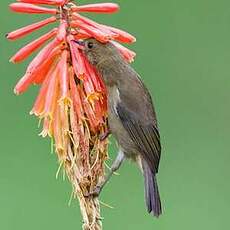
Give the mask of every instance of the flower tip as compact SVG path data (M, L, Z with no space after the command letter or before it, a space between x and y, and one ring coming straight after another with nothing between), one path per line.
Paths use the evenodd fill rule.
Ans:
M13 58L13 57L8 61L14 64L16 63Z
M17 88L14 88L14 94L18 96L20 93Z
M134 62L134 58L132 58L131 60L130 58L130 63L133 63Z
M40 136L44 138L48 135L48 131L47 130L43 130L41 133L40 132L38 136Z
M120 6L118 4L114 3L97 3L93 4L89 4L85 5L77 6L71 9L75 12L86 12L103 13L113 13L117 12L120 8Z

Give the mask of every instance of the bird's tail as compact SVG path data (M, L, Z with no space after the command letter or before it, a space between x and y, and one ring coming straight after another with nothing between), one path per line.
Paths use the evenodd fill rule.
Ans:
M162 212L161 205L160 197L158 188L157 183L156 175L154 174L148 165L144 160L142 160L142 164L144 177L145 183L145 196L147 208L148 212L153 214L154 216L159 217Z

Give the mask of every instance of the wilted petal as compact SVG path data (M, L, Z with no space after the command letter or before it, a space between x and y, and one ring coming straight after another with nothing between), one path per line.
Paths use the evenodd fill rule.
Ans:
M72 133L73 139L73 143L75 148L78 148L80 140L80 130L78 122L77 116L75 112L75 109L72 105L70 108L70 122Z
M60 116L61 112L60 109L60 107L57 103L54 113L53 130L55 142L56 150L59 154L63 154L64 148L63 144L63 140L62 135L63 137L63 131L62 124Z
M69 126L69 109L68 105L65 104L64 101L60 101L58 105L60 109L60 116L62 127L61 125L62 132L63 150L63 156L62 154L63 160L66 160L69 141L69 131L70 133Z
M48 135L51 137L52 136L51 129L51 125L52 121L47 117L45 117L43 121L43 128L42 132L38 135L41 136L44 138Z
M103 123L103 119L105 115L104 110L103 112L102 106L100 101L95 101L94 106L93 106L96 119L98 121L98 125L102 124Z

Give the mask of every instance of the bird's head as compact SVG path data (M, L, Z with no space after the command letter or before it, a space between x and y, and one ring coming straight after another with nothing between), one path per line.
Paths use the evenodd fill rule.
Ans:
M84 47L83 49L86 56L90 63L95 66L99 66L101 63L102 65L106 62L115 58L120 57L120 55L117 50L111 42L103 43L100 42L93 38L90 38L83 41L82 44Z

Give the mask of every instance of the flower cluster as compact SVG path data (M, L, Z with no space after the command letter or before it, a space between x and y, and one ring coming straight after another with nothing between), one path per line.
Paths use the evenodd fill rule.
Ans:
M16 63L21 62L51 39L54 39L46 45L31 62L28 67L25 74L17 84L14 90L16 94L24 93L31 84L42 84L41 89L31 113L44 119L44 129L42 133L43 136L49 135L54 136L57 147L64 148L59 138L62 125L59 116L64 114L63 107L57 106L63 101L65 106L72 103L76 114L77 121L81 121L86 118L89 123L91 131L97 131L100 125L104 123L104 118L106 111L105 89L103 83L93 67L89 64L75 41L76 40L93 37L102 42L108 42L112 40L127 61L131 62L136 54L116 42L131 43L135 41L134 37L126 32L116 28L97 23L79 14L81 12L110 13L116 12L120 7L116 4L111 3L91 4L79 6L68 0L18 0L18 3L14 3L10 5L10 9L15 12L35 14L51 14L52 16L39 22L24 27L7 34L7 39L14 40L23 37L49 24L59 21L59 27L53 29L20 49L9 61ZM44 4L55 6L55 8L50 8L39 6ZM68 120L66 116L63 120Z
M49 14L50 16L44 20L23 27L7 34L6 37L10 40L15 40L23 37L49 24L56 23L59 25L22 48L9 60L14 63L18 63L24 60L40 48L40 50L28 66L25 74L19 81L15 87L14 92L18 94L25 92L31 84L36 84L41 85L40 90L33 107L31 113L39 117L43 122L43 128L41 135L44 137L48 135L54 139L55 147L59 160L66 170L69 177L73 184L77 181L80 185L80 190L90 190L85 178L91 178L87 181L93 181L93 187L98 182L103 163L106 157L107 148L107 142L100 140L99 136L105 134L107 127L107 107L106 90L101 78L92 65L90 65L76 41L93 37L104 43L112 41L117 48L128 62L132 62L136 54L119 43L131 43L135 41L134 37L128 33L117 28L97 23L81 15L82 12L107 13L113 13L119 10L119 5L112 3L103 3L83 5L79 5L70 0L17 0L17 3L10 4L10 9L15 12L33 14Z

